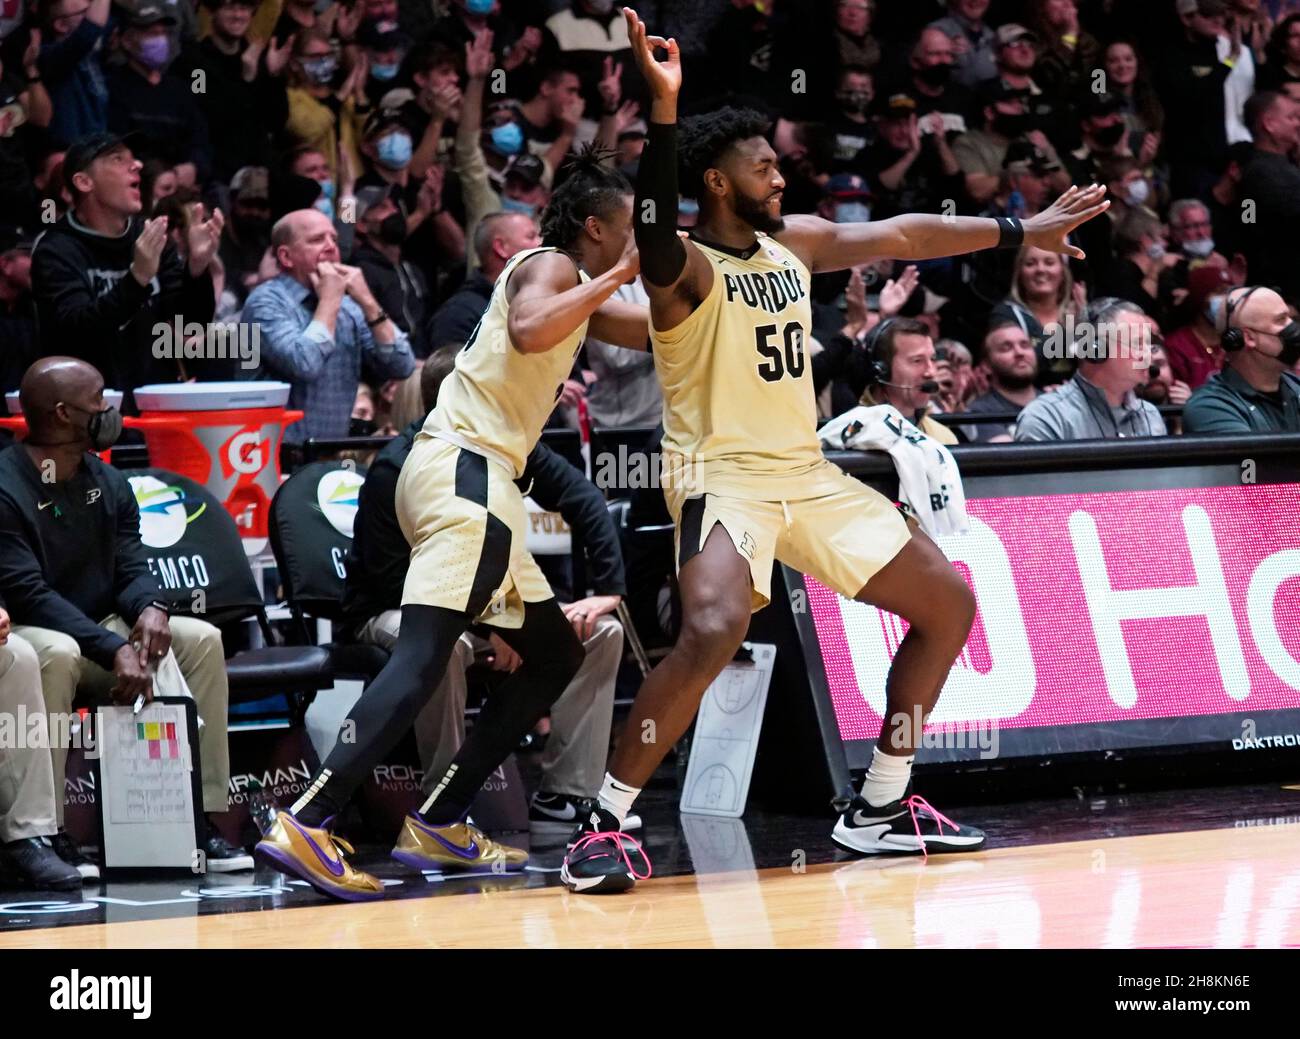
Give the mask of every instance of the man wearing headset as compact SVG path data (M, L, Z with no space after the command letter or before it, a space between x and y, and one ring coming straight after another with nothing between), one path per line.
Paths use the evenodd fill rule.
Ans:
M936 350L928 326L913 318L890 318L879 323L868 336L865 346L868 356L868 385L861 402L867 405L890 404L929 437L944 444L957 444L958 437L929 414L932 397L939 392L936 365Z
M1218 434L1284 432L1300 432L1300 379L1295 372L1300 359L1300 325L1292 319L1285 300L1273 289L1256 286L1234 290L1227 299L1226 322L1221 341L1225 352L1224 368L1195 391L1184 407L1184 428L1187 433Z
M1167 428L1156 406L1139 398L1134 391L1151 377L1150 332L1144 312L1137 304L1114 297L1104 297L1089 303L1076 327L1072 349L1080 364L1074 376L1057 391L1041 395L1028 404L1021 413L1014 437L1017 442L1125 438L1167 435Z

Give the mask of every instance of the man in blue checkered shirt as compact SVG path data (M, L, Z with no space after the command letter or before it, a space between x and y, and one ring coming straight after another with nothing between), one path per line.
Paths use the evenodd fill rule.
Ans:
M259 335L262 375L288 382L292 387L289 406L305 411L304 419L287 428L285 442L299 445L309 437L334 438L346 436L362 368L373 380L403 379L414 371L414 359L406 334L396 327L375 299L359 268L341 264L334 222L313 208L289 212L273 226L271 243L281 274L250 292L242 317Z

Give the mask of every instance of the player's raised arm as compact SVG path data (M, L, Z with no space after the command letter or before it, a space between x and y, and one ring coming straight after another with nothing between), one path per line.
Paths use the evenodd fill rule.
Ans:
M633 213L634 234L641 254L643 282L660 326L671 327L688 315L700 296L693 288L701 273L701 265L708 273L708 263L690 243L677 235L678 203L677 99L682 80L680 53L676 41L647 35L645 25L630 8L624 8L633 56L650 89L652 99L646 144L640 156ZM654 57L655 47L667 51L663 62Z
M507 300L510 304L507 325L508 334L513 345L524 353L544 352L557 345L584 322L588 321L620 286L635 277L638 272L638 256L633 239L629 239L619 261L607 271L585 282L581 282L574 261L562 253L539 253L524 260L513 274L507 287Z
M1071 187L1046 210L1022 222L1013 218L952 217L928 214L907 214L876 222L856 223L834 223L812 216L787 217L786 228L775 237L805 257L814 272L841 270L878 258L918 260L957 255L990 248L1017 248L1024 243L1082 260L1084 252L1067 241L1068 235L1081 224L1108 210L1104 186L1095 185L1085 188Z

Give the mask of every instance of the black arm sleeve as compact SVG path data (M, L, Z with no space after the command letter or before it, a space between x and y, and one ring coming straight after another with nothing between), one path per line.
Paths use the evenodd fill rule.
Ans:
M669 286L676 282L687 264L685 247L677 236L678 192L676 124L652 123L648 127L647 141L639 161L634 210L634 233L639 252L642 277L652 285Z
M604 498L597 487L578 469L551 449L539 443L528 457L524 473L516 483L521 489L529 488L528 493L543 509L558 512L574 531L584 548L591 570L591 583L596 595L626 595L625 573L618 535Z

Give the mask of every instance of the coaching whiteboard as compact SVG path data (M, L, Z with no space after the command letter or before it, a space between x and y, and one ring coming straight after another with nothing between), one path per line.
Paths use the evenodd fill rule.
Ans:
M100 803L105 868L194 868L200 844L196 806L200 805L197 753L197 724L194 702L188 698L170 697L155 700L136 714L130 706L105 706L98 709L101 796Z
M684 813L730 817L743 816L759 740L765 705L774 665L776 649L773 644L751 643L752 661L732 661L706 691L696 720L679 810Z

